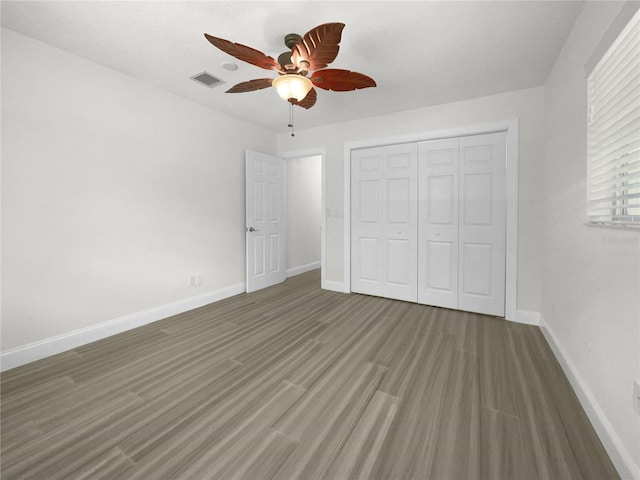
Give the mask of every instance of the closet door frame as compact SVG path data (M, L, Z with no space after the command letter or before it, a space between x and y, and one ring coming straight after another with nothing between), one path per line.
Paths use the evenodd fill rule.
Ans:
M517 118L490 123L421 133L409 135L380 138L344 143L344 265L343 269L345 293L351 293L351 237L350 233L351 223L350 209L351 199L351 150L403 143L418 142L482 134L502 132L506 132L506 271L505 294L505 316L507 320L523 323L536 323L526 315L519 315L517 308L518 248L517 230L518 220L518 152L519 122Z

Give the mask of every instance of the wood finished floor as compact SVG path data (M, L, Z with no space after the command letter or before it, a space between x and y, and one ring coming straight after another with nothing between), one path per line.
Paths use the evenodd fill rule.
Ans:
M539 329L485 316L359 295L348 295L320 290L318 270L256 293L241 295L5 372L1 377L1 479L23 479L305 479L598 479L619 478Z

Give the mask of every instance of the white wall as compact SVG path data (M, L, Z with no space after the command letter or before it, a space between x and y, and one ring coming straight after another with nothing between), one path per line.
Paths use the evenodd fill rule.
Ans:
M640 417L632 409L632 381L640 375L640 233L583 226L586 216L586 86L584 66L591 53L619 11L621 3L586 2L545 85L545 120L546 158L544 164L544 221L542 225L543 258L541 309L543 324L569 370L574 385L620 472L640 476Z
M244 232L244 148L276 153L276 134L206 108L109 69L2 28L2 352L54 337L92 328L104 322L215 292L243 289L245 271ZM191 275L202 274L203 284L197 288L188 286Z
M301 273L313 266L319 267L321 256L320 248L321 228L321 156L309 156L307 157L286 159L287 195L287 267L288 275L295 273Z
M327 282L338 286L343 284L344 234L343 220L344 208L344 144L348 142L421 133L475 125L519 118L520 141L519 146L519 165L518 290L517 309L538 312L540 307L540 231L542 194L540 189L541 175L540 165L544 154L543 127L544 90L540 87L492 96L353 121L329 126L297 131L295 137L286 134L278 135L278 149L281 154L291 151L321 147L326 147L326 174ZM344 95L347 103L349 93L320 91L318 95Z

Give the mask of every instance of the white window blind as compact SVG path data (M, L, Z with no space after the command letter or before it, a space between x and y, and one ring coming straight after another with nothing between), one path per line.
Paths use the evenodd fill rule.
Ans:
M640 10L631 19L588 76L588 155L587 188L587 214L589 223L595 223L626 226L640 226Z

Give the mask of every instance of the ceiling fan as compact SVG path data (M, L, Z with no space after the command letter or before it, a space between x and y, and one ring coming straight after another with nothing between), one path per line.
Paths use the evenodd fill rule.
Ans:
M206 34L206 39L217 48L238 59L267 70L273 70L280 75L275 78L261 78L238 83L225 93L238 93L254 91L274 86L280 97L293 104L309 110L317 101L317 92L313 87L334 91L348 91L377 86L373 79L361 73L340 69L324 69L337 57L344 23L326 23L313 28L302 37L297 34L289 34L284 37L284 43L289 50L283 53L276 59L250 47ZM310 71L312 76L307 77Z

